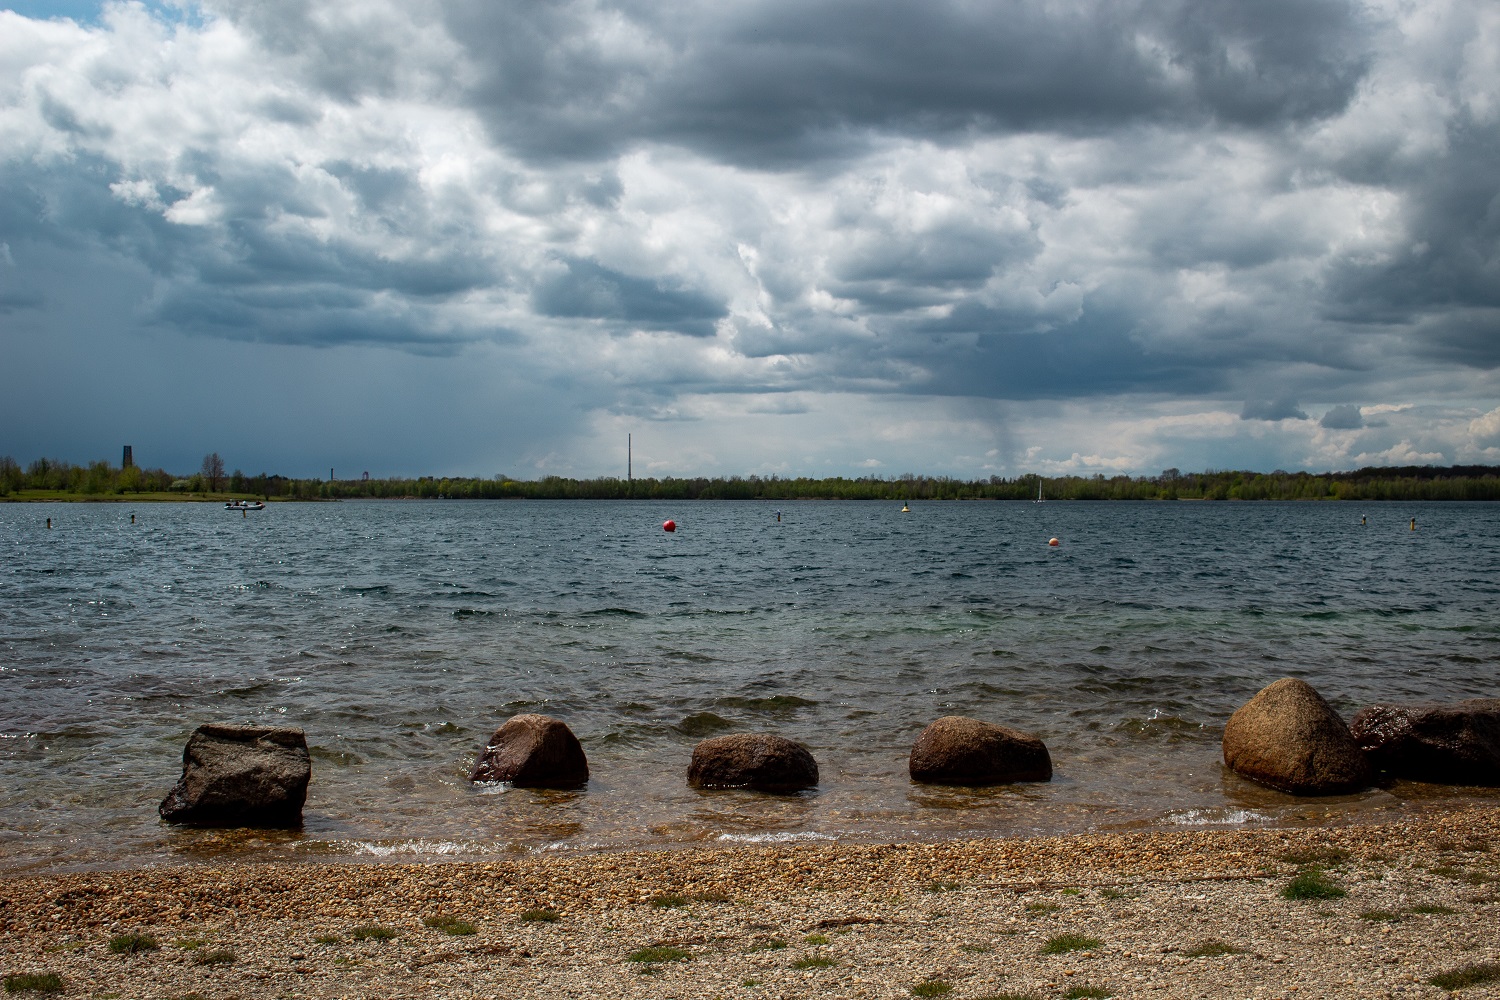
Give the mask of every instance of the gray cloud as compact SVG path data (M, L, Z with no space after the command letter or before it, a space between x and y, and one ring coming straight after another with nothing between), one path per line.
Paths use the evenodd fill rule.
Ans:
M561 262L563 266L538 282L532 301L538 312L546 316L616 321L628 327L670 331L688 335L705 337L714 335L716 321L727 314L724 305L701 292L679 286L668 278L648 279L634 277L605 267L594 261L573 259Z
M1329 409L1324 415L1319 423L1321 427L1329 429L1357 429L1366 425L1359 406L1352 404L1342 404Z
M1256 420L1276 422L1290 419L1303 420L1309 419L1308 415L1299 408L1294 400L1284 397L1270 400L1246 400L1240 414L1240 420Z

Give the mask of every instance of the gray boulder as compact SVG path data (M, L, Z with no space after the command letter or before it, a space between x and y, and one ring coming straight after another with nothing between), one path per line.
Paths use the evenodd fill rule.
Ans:
M1252 781L1296 795L1328 795L1355 791L1370 785L1373 774L1365 755L1351 735L1344 721L1310 685L1295 678L1283 678L1264 688L1230 717L1221 740L1225 765Z
M182 776L160 805L158 814L168 822L194 825L286 828L300 826L312 765L302 729L219 725L203 725L192 734L184 750Z
M701 788L748 788L765 792L786 793L815 787L819 779L818 764L807 749L785 738L768 734L732 734L702 741L694 747L687 780L690 786Z
M1376 769L1397 777L1440 784L1500 786L1500 699L1471 699L1448 705L1375 705L1361 710L1350 722L1351 733Z
M966 717L950 716L936 720L924 729L910 750L909 769L912 780L929 784L974 786L1051 780L1052 773L1050 755L1043 741L1027 733Z
M509 782L517 786L565 789L582 787L589 780L589 769L585 754L578 740L566 724L552 717L536 714L523 714L511 718L492 735L469 776L470 782L495 781Z

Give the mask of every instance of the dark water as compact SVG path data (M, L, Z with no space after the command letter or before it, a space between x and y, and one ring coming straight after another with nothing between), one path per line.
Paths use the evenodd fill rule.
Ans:
M1500 695L1500 504L945 503L785 503L758 503L348 502L275 506L245 517L210 504L0 505L0 869L130 865L230 856L242 860L449 856L805 838L896 840L1158 826L1317 822L1487 798L1494 793L1406 784L1308 803L1259 789L1223 772L1217 748L1224 718L1259 688L1285 674L1306 678L1346 715L1369 701ZM209 720L303 726L315 756L304 830L296 835L179 830L158 823L155 806L179 774L182 745L194 727ZM984 790L928 789L908 782L905 755L923 725L942 714L966 714L1032 731L1049 743L1057 776L1051 784ZM478 749L501 720L527 710L562 717L583 740L595 777L580 793L473 788L464 779ZM823 769L819 790L793 797L688 790L683 779L693 744L708 735L771 730L809 745Z

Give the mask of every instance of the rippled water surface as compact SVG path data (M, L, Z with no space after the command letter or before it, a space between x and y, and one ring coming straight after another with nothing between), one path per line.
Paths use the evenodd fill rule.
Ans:
M866 502L497 502L278 504L246 517L209 504L0 504L0 869L130 865L230 856L239 859L471 856L518 850L569 850L782 839L921 839L1150 826L1312 821L1494 796L1488 791L1407 785L1301 803L1226 775L1219 762L1219 733L1230 711L1278 676L1305 677L1346 715L1370 701L1496 696L1500 655L1500 504L998 503L898 504ZM315 769L300 833L174 830L157 822L156 805L177 777L186 736L204 721L279 723L306 729ZM911 785L905 757L922 726L945 714L966 714L1036 732L1050 745L1057 777L1049 784L973 791ZM595 777L578 793L471 787L465 777L479 747L504 718L529 710L562 717L582 739ZM823 772L818 790L792 797L688 790L683 779L694 742L729 731L776 731L811 747Z

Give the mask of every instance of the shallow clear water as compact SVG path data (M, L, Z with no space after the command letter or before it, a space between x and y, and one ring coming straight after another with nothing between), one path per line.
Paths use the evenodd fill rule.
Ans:
M1313 821L1486 798L1494 792L1407 785L1300 803L1227 775L1218 759L1223 720L1256 690L1283 675L1305 677L1346 715L1371 701L1449 699L1500 693L1500 504L957 503L805 502L498 502L279 504L246 517L210 504L0 504L0 869L132 865L230 855L238 860L466 856L525 849L571 850L765 839L921 839L1163 825ZM296 833L178 830L158 823L155 806L177 777L186 736L209 720L303 726L315 757L304 830ZM1035 732L1049 744L1057 777L1049 784L982 790L934 789L909 783L905 756L923 725L944 714L965 714ZM465 779L477 751L501 721L524 710L562 717L582 739L594 777L577 793L473 788ZM774 731L810 746L823 772L818 790L792 797L687 789L686 765L697 740L729 731Z

